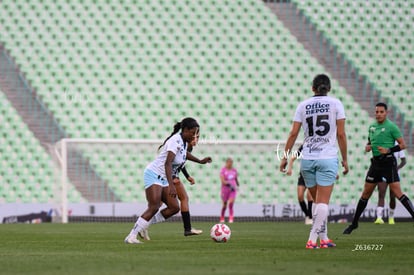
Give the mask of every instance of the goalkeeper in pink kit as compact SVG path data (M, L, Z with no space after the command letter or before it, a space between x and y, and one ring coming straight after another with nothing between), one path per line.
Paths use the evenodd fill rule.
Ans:
M220 222L223 223L225 222L225 212L228 205L229 211L229 223L233 223L234 219L234 212L233 208L235 200L237 193L237 188L239 185L238 178L238 174L237 170L233 166L233 160L230 158L228 158L224 167L220 170L221 188L221 196L223 203L221 213Z

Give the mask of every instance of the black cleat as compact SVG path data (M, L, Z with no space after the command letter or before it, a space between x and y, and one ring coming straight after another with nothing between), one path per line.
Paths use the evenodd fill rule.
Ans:
M343 234L351 234L353 230L358 228L358 224L352 224L348 226L343 232Z

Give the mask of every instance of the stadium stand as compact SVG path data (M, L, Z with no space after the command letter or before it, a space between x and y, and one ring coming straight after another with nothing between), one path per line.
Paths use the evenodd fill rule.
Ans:
M69 2L46 0L42 1L0 1L0 23L3 27L0 40L18 65L35 93L70 137L162 139L169 133L175 121L189 115L196 117L202 126L202 137L213 137L218 140L256 140L285 139L289 130L295 106L310 94L312 76L325 70L287 30L279 20L259 1L190 1L186 0L166 1L91 1ZM233 156L243 185L239 201L266 203L296 202L296 178L283 177L276 169L275 153L271 153L259 156L242 154ZM367 134L360 130L370 122L369 115L333 80L333 95L343 100L347 110L350 154L351 174L341 180L333 199L333 203L356 202L362 187L363 174L368 164L368 156L362 153ZM92 166L124 201L144 201L144 192L140 192L142 167L138 167L138 156L124 154L114 159L103 151L98 154L91 151L86 154ZM201 144L195 154L210 154L215 162L202 168L190 165L189 171L202 183L188 189L193 202L217 202L220 187L218 173L228 153L216 151L204 151ZM6 201L12 201L7 192L3 192ZM149 160L153 157L152 153L141 158Z
M1 111L0 116L1 120L0 135L0 158L1 162L0 177L0 203L19 202L27 203L32 202L40 202L44 203L51 202L56 202L56 189L60 187L56 183L56 179L54 165L50 157L45 151L32 133L23 122L15 110L10 104L3 94L0 90L0 97ZM81 200L81 195L72 186L67 193L70 201L77 202Z
M414 2L401 0L393 1L343 1L339 0L329 1L293 0L296 5L320 32L324 33L337 48L339 53L344 54L354 65L360 74L368 79L380 92L382 97L399 108L403 113L405 119L413 123L414 112L413 108L414 96L411 90L414 86L414 65L412 61L414 57L414 29L412 24L414 17L412 11L414 7Z

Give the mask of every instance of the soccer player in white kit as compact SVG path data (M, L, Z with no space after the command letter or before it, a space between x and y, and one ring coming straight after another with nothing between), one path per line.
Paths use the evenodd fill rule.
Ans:
M327 229L328 206L334 183L337 177L338 165L338 153L337 142L338 144L342 158L343 174L348 173L347 154L347 142L345 130L345 114L343 105L338 99L326 96L331 87L329 77L323 74L319 74L313 79L312 88L314 96L300 103L296 110L291 131L287 140L284 153L280 165L280 171L285 172L288 161L288 157L297 138L301 127L304 131L304 140L301 163L301 173L305 181L306 186L309 190L315 200L312 208L313 218L313 223L306 248L309 249L335 247L336 245L328 238ZM320 246L316 245L318 237L320 240Z
M132 244L137 244L142 243L137 239L137 235L141 232L146 232L150 224L160 222L176 214L179 210L179 204L177 200L177 192L173 180L173 175L177 174L178 169L184 164L187 158L187 145L197 136L199 129L199 125L195 119L191 118L184 118L182 121L174 125L174 129L172 133L164 142L160 147L161 150L156 159L147 166L144 172L144 180L146 196L148 203L148 207L144 212L137 220L133 228L125 239L125 243ZM167 207L158 213L162 201L167 205ZM201 163L201 161L192 156L189 160L195 161Z

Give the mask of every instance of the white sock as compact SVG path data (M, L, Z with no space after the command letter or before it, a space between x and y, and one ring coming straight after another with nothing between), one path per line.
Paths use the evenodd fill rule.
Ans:
M389 218L394 218L394 213L395 209L391 209L390 207L389 212Z
M327 213L326 218L324 222L324 228L325 230L321 232L320 232L319 236L320 240L329 240L328 235L328 229L327 225L328 221L328 215ZM329 205L328 207L328 214L329 212Z
M310 233L309 240L310 240L314 243L316 243L318 238L321 233L323 234L326 230L326 226L325 222L327 218L328 214L328 205L323 203L318 203L316 207L314 216L313 223Z
M150 221L151 225L152 224L160 223L165 221L165 219L161 212L162 211L160 211L156 213Z
M129 235L135 236L136 237L138 233L139 232L148 228L150 224L150 223L141 217L139 217L136 222L134 226L130 232Z
M378 206L376 210L377 214L377 218L381 218L382 220L383 215L383 211L384 207Z
M328 235L328 229L327 225L329 212L329 208L328 204L322 204L321 209L318 211L322 211L323 214L325 218L323 222L323 224L319 233L319 239L322 240L329 240Z

